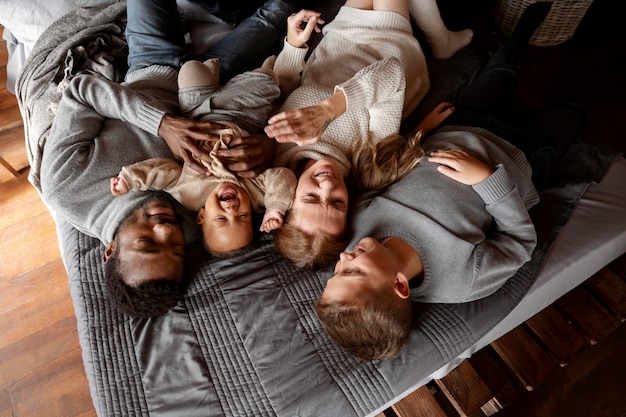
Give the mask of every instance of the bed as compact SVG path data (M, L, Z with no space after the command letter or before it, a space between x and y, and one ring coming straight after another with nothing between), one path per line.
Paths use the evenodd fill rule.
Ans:
M165 316L148 319L131 319L117 312L105 297L101 265L102 245L56 217L59 245L68 274L70 290L76 314L83 360L95 409L99 416L373 416L434 378L440 378L467 357L539 311L626 251L626 197L623 192L623 180L626 176L626 159L600 144L580 143L571 149L558 170L554 186L542 193L542 202L531 212L540 241L531 261L491 297L465 304L415 304L416 318L409 343L398 359L366 362L351 357L326 335L316 318L312 303L321 293L329 272L297 269L279 255L267 236L256 241L251 251L235 259L209 260L198 243L188 247L188 284L183 300ZM123 32L125 3L110 3L90 9L77 8L48 27L31 50L17 81L16 91L25 123L31 182L38 188L38 163L53 116L46 110L60 98L57 86L70 74L88 69L120 82L121 70L93 65L95 55L83 54L96 38L103 45L119 45ZM416 112L415 118L442 98L449 97L469 80L478 63L473 56L460 54L459 61L429 63L433 82L432 91ZM121 47L112 58L124 55Z

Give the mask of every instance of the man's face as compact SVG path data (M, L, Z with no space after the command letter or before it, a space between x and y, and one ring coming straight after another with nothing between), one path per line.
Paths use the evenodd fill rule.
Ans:
M366 294L384 287L392 288L396 279L397 266L390 255L389 250L374 238L368 237L362 239L352 250L341 254L335 268L333 277L329 279L322 295L325 301L342 301L350 303L357 300L367 298Z
M323 159L316 161L311 161L306 165L304 170L299 177L289 223L306 233L315 234L322 231L338 238L342 237L346 228L349 197L346 185L335 162L328 159Z
M105 263L116 248L119 252L119 261L123 271L126 284L135 287L144 282L150 281L165 280L178 284L182 281L184 265L185 244L184 235L171 203L165 200L153 200L131 213L124 221L120 227L114 240L107 247L105 254Z
M237 185L227 182L223 182L216 187L206 199L204 208L200 209L198 213L197 221L201 226L206 246L212 251L225 252L242 248L248 245L253 240L253 234L251 206L248 194Z

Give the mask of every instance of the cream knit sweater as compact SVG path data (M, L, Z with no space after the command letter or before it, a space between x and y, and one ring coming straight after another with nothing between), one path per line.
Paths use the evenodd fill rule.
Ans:
M316 143L300 147L292 143L278 145L275 162L276 166L287 166L295 170L297 162L303 159L318 159L330 157L336 160L346 176L349 171L351 154L368 140L376 143L399 132L401 120L413 111L430 88L425 57L407 19L394 12L362 10L343 6L334 20L323 29L324 37L306 62L304 58L309 48L295 48L286 42L276 61L274 69L284 93L290 93L280 111L312 106L328 98L338 90L344 91L347 101L347 111L329 125Z

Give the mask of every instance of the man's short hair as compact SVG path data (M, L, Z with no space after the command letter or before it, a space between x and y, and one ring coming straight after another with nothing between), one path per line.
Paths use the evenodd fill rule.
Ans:
M354 356L363 360L389 359L398 356L409 337L413 313L412 304L410 300L399 299L389 292L378 293L368 301L362 300L352 304L339 301L325 302L321 296L315 303L316 312L321 323L325 330L337 343Z
M165 313L177 305L182 297L182 291L179 284L164 280L158 280L142 282L138 286L134 287L129 285L124 281L123 274L119 261L118 251L116 248L111 256L104 265L104 271L106 287L110 298L115 307L129 316L145 318L159 316Z

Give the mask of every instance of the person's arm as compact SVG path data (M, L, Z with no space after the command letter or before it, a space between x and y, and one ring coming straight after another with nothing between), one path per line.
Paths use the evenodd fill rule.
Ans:
M295 174L290 169L282 167L272 168L266 170L255 179L258 186L264 193L264 206L267 211L276 211L285 214L292 204L295 195L295 191L297 184L297 180Z
M91 110L100 116L100 120L107 119L118 119L138 127L147 132L160 137L165 141L173 154L199 171L205 171L202 166L194 161L191 155L195 155L209 163L209 156L200 151L195 142L200 140L217 140L205 131L216 126L210 122L200 122L167 114L165 110L158 106L158 99L153 103L147 101L145 96L123 85L92 75L82 75L76 77L70 82L66 96L64 100L74 101L73 106Z
M522 266L531 259L532 253L537 243L537 235L531 219L522 199L503 166L499 165L493 169L463 150L434 151L428 159L430 162L439 163L439 172L455 180L472 187L485 203L485 209L494 219L493 227L486 233L486 239L475 246L472 279L469 293L464 294L464 302L488 296L502 286Z
M288 17L287 22L287 35L285 38L283 48L275 61L273 70L278 78L282 98L286 97L296 88L300 85L301 77L301 73L305 65L305 57L309 50L306 43L310 38L312 31L321 32L319 25L325 22L319 18L321 13L307 10L301 10L301 11Z
M428 113L412 132L412 134L416 134L418 131L422 131L422 137L424 138L439 127L440 127L444 120L448 117L454 112L454 108L452 104L447 102L442 102L435 107L432 111Z
M175 161L165 158L154 158L142 161L123 167L118 176L118 177L124 180L128 186L129 191L144 191L149 189L158 190L167 190L178 182L182 172L182 166Z
M299 109L291 110L279 113L269 119L265 131L268 136L274 138L279 142L292 142L302 146L306 144L315 143L329 124L344 113L356 109L374 107L376 103L392 100L404 101L405 81L403 70L397 58L388 58L379 61L362 69L346 82L336 86L334 94L329 98L316 105Z

